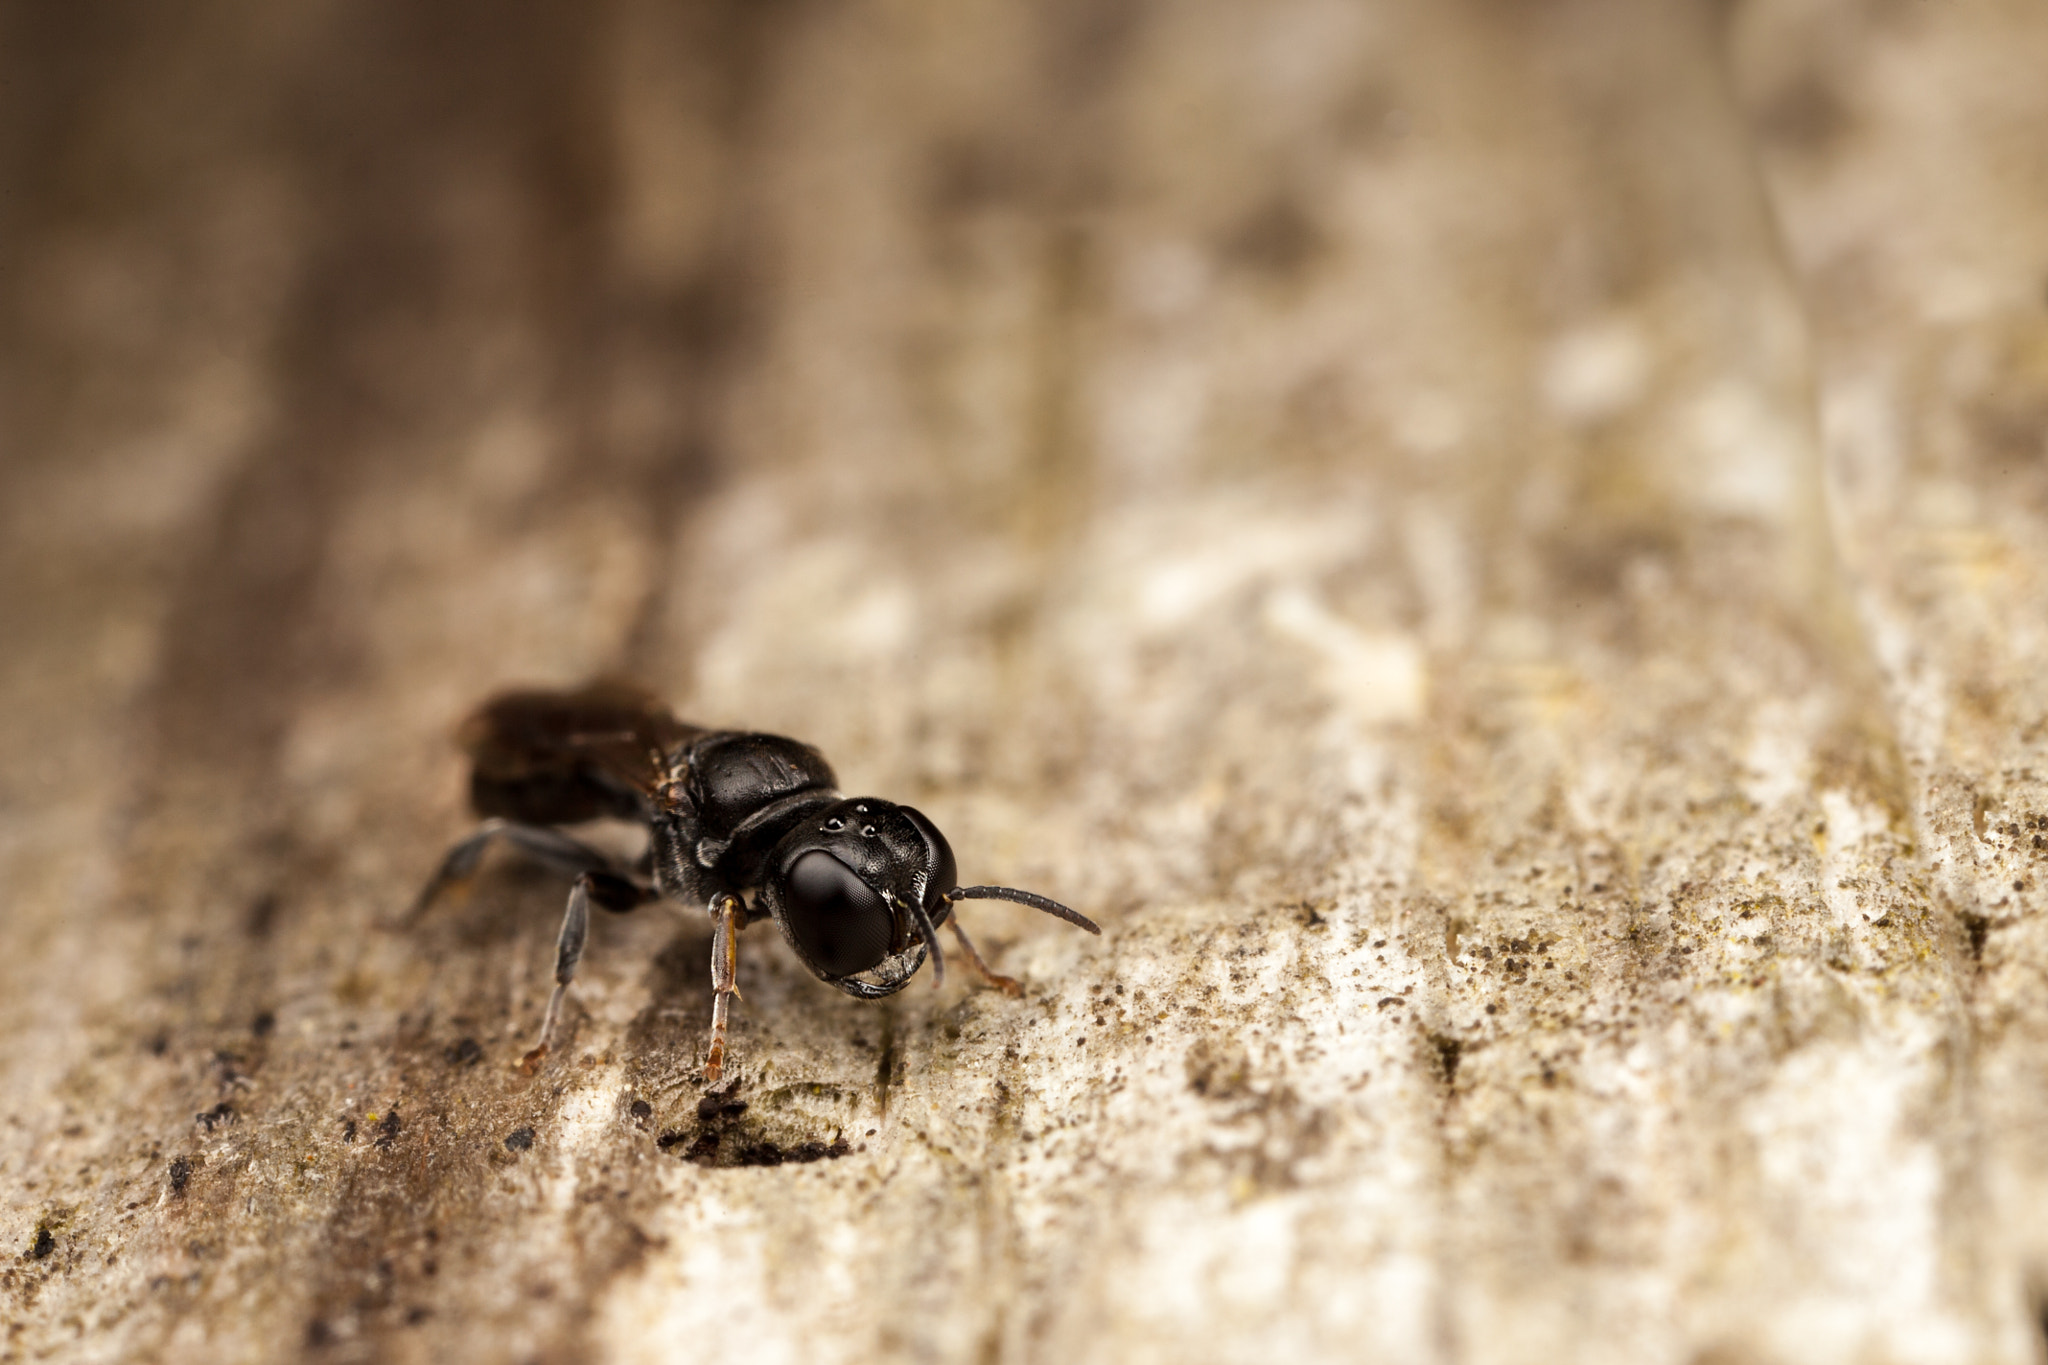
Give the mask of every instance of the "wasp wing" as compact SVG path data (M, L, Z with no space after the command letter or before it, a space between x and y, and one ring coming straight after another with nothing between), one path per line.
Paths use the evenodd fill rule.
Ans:
M666 775L666 755L702 731L676 719L665 704L642 688L624 682L600 681L572 691L519 690L503 693L489 700L465 721L457 738L473 760L471 799L477 814L540 824L563 824L607 816L639 818Z

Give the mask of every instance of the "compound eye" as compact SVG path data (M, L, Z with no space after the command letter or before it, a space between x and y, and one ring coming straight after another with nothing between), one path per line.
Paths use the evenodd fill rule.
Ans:
M862 881L848 866L827 852L815 849L800 856L787 872L783 902L785 924L794 940L817 967L832 977L845 977L870 969L888 957L895 923L881 896Z

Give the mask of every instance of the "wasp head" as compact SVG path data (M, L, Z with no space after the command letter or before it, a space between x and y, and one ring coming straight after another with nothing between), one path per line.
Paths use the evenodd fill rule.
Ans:
M898 991L936 949L934 931L951 913L947 895L957 887L956 863L950 845L926 817L912 808L876 798L853 798L823 808L782 839L772 854L761 897L797 956L819 977L857 996L873 997Z

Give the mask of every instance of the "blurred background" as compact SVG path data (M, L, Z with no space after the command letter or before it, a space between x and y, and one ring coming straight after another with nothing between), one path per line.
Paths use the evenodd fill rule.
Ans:
M0 518L0 1203L2 1358L659 1360L727 1349L766 1359L2036 1361L2048 1302L2048 923L2043 888L2048 422L2048 14L2019 0L1454 3L824 0L142 5L0 5ZM745 1112L698 1109L709 928L658 910L599 925L560 1059L533 1082L511 1072L543 1005L561 886L510 861L412 931L395 919L466 819L453 727L495 687L635 676L698 722L792 733L824 748L848 787L916 803L948 831L968 879L1035 887L1103 920L1100 943L1007 905L975 906L976 937L1029 985L1022 1003L919 987L878 1006L828 997L761 928L749 936L736 1043Z

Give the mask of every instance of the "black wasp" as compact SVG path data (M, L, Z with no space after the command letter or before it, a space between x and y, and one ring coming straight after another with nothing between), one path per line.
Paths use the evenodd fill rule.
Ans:
M714 999L705 1077L715 1083L722 1076L729 1005L735 989L739 930L771 916L798 958L818 977L859 998L877 999L902 989L930 955L937 985L945 972L935 930L949 922L968 963L984 981L1014 995L1019 984L988 969L952 914L955 902L998 898L1034 907L1099 935L1099 927L1072 909L1030 892L995 886L958 887L955 857L942 833L919 811L883 799L842 797L831 768L817 748L779 735L705 729L679 721L655 697L624 683L597 683L573 692L517 691L496 696L467 719L458 737L473 761L470 796L482 827L451 849L418 901L419 910L474 872L486 848L498 838L575 878L558 940L555 981L538 1042L521 1063L530 1072L544 1059L587 938L590 904L621 913L660 898L707 906L714 927L711 966ZM557 828L605 817L642 821L650 831L649 847L637 862L623 863Z

